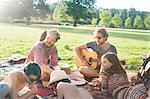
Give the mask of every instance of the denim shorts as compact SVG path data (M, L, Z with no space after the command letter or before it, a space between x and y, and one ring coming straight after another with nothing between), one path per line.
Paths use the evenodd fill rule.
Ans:
M4 99L5 97L9 92L9 85L5 83L0 83L0 99Z

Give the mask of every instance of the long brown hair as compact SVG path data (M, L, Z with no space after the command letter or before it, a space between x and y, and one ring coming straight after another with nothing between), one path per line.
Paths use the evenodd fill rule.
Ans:
M125 70L123 69L119 60L117 56L115 55L117 54L111 53L107 53L103 55L103 58L107 58L110 63L112 63L112 67L105 71L108 72L110 75L116 73L122 74L126 74Z

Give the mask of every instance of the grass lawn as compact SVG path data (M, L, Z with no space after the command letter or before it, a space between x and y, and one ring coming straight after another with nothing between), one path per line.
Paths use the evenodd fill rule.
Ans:
M79 45L86 43L86 42L94 40L92 34L92 32L97 28L95 27L81 26L77 27L67 26L44 25L38 24L33 24L29 26L22 24L8 24L0 23L0 60L3 60L15 54L26 56L29 51L31 47L35 42L39 40L39 37L42 32L49 29L54 28L58 29L61 33L61 38L56 44L58 49L59 55L63 64L67 63L68 64L73 68L75 65L75 55L74 48ZM117 47L118 53L119 58L125 60L127 65L132 66L137 66L138 69L141 64L142 64L142 55L148 54L149 53L150 55L150 31L146 30L142 30L124 29L116 29L108 28L109 36L109 37L108 41L115 45Z

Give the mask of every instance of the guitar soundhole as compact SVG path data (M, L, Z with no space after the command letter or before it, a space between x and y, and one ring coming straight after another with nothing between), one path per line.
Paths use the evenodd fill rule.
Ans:
M90 56L89 61L90 62L92 62L92 58Z
M90 56L88 63L89 65L93 65L90 63L92 62L92 58Z

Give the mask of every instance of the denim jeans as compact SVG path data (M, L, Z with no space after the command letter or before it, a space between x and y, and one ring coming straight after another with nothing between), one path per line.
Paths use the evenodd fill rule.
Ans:
M9 88L8 84L2 83L0 83L0 99L5 99L5 97L9 92Z

